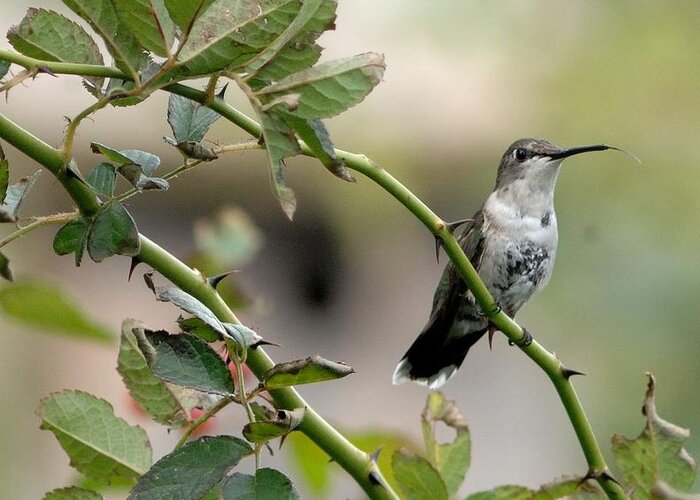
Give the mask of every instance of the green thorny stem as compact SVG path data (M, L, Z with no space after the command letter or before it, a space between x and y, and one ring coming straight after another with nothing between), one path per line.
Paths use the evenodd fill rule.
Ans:
M446 253L462 276L476 300L491 322L511 340L517 344L524 336L524 330L500 309L445 223L411 192L386 171L363 155L335 149L337 157L343 160L348 167L370 178L395 198L418 218L441 242ZM386 483L369 456L352 445L308 406L293 388L270 391L276 405L284 410L302 406L306 407L305 417L298 429L302 431L352 475L371 498L397 498L395 494ZM550 378L567 412L589 467L586 477L596 480L610 498L628 498L621 486L611 477L606 462L581 403L569 378L571 373L557 357L534 340L529 346L519 346ZM200 275L145 237L141 236L142 247L138 258L153 267L179 287L196 297L208 306L224 321L237 321L234 315L219 296ZM55 162L50 159L58 152L0 115L0 136L28 155L46 166ZM55 74L63 73L87 76L107 76L129 78L115 68L41 61L0 49L0 58L23 66L27 69L42 65L48 67ZM215 99L206 105L256 138L260 136L261 130L258 123L220 99ZM70 182L71 177L61 176L59 171L59 178L78 205L82 212L90 214L100 208L94 194L82 183ZM261 348L249 351L247 363L258 378L274 364ZM162 89L205 104L207 99L206 93L182 84L171 84ZM304 155L315 156L305 144L300 143ZM42 147L32 149L38 141Z

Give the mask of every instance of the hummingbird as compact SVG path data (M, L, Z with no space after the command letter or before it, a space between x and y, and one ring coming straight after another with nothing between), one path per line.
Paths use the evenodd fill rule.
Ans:
M545 140L527 138L518 140L509 146L503 155L497 173L495 188L472 218L457 224L465 224L458 242L501 309L512 318L536 291L540 291L546 285L552 274L558 240L557 221L554 209L554 190L562 162L569 157L584 153L619 148L602 144L565 148L560 148ZM393 374L393 384L400 384L410 379L433 390L440 387L456 373L470 348L488 332L490 344L495 329L479 306L452 262L448 262L434 294L432 309L428 322L398 364ZM526 330L522 342L525 346L533 340Z

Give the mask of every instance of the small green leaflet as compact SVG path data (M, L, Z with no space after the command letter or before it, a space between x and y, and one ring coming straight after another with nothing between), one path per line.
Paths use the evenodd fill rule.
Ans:
M53 490L45 495L42 500L103 500L103 496L96 492L91 490L74 486L72 487L62 488Z
M430 392L425 407L421 416L422 431L426 448L428 460L440 474L444 481L451 498L456 494L462 483L470 465L471 451L471 441L469 431L465 421L454 402L446 400L441 392ZM438 443L436 439L436 422L442 422L455 431L456 435L452 442L444 443Z
M139 233L133 220L122 204L117 202L110 202L102 208L93 221L88 234L87 247L89 255L95 262L99 262L113 255L137 256L140 250Z
M11 27L7 34L8 41L20 54L39 59L53 61L93 64L102 66L104 62L98 47L91 37L81 26L58 13L50 10L29 8L26 15L19 25ZM101 89L103 78L90 77L88 79L94 87Z
M633 489L642 498L650 498L654 489L662 483L661 488L668 487L686 493L694 483L697 470L696 462L683 447L689 436L689 431L662 419L657 413L655 401L656 382L654 376L648 373L648 386L643 405L643 412L646 421L641 433L636 439L629 439L615 434L612 439L613 452L624 477L626 486Z
M278 82L257 91L256 95L267 103L284 96L299 94L298 104L293 111L296 116L308 119L332 117L359 103L381 80L385 67L383 56L373 53L366 53L346 58L327 62L290 75Z
M4 60L0 60L0 80L1 80L5 77L8 72L12 62Z
M161 57L168 57L174 41L175 32L173 23L167 11L163 0L120 0L114 2L118 14L121 20L129 26L131 32L146 49Z
M105 401L85 392L65 390L54 394L42 401L38 414L42 421L41 428L52 431L71 459L71 465L87 476L101 482L109 482L114 478L135 479L147 471L151 463L151 449L146 433L139 426L130 426L122 419L115 416L111 405Z
M245 499L266 500L297 500L300 498L289 479L280 472L274 469L266 468L262 468L257 470L254 476L240 473L235 473L223 481L221 492L219 498L223 500L241 500Z
M114 195L114 192L116 180L116 168L111 163L103 162L93 168L93 170L87 175L85 179L94 189L96 194L103 197L110 198Z
M70 222L60 228L55 235L53 242L53 246L54 252L58 255L66 255L71 253L75 253L75 262L76 266L80 266L84 250L87 244L87 236L91 222L87 219L81 218Z
M4 200L6 195L9 182L9 163L5 156L1 146L0 147L0 203Z
M152 176L160 164L160 158L154 154L138 150L117 150L111 147L94 141L91 145L91 150L95 153L99 153L104 155L118 166L118 172L135 187L140 190L148 190L152 189L167 190L169 186L166 180Z
M231 374L223 359L204 341L196 336L184 333L177 335L172 335L164 331L144 331L142 337L138 330L134 330L140 349L153 373L162 380L178 385L195 389L199 391L226 396L232 396L235 390Z
M263 443L279 437L284 436L296 428L302 421L304 416L305 408L298 408L292 411L284 410L279 410L270 415L266 415L264 420L260 420L248 423L244 427L242 433L247 440L253 443Z
M88 23L94 31L102 37L109 52L112 56L118 68L134 77L138 76L138 71L148 63L148 57L141 47L129 28L124 22L120 20L114 8L114 4L120 4L123 0L112 2L108 0L63 0L64 4Z
M401 490L404 494L406 498L413 500L448 500L449 497L446 485L437 470L425 459L404 448L400 448L393 453L392 460L392 470Z
M244 440L231 436L219 436L215 437L204 437L189 443L162 458L141 477L129 495L128 500L172 500L175 492L177 498L188 499L197 499L202 497L227 476L228 472L243 458L252 454L254 450Z
M265 373L263 379L266 388L271 389L332 380L344 377L355 372L348 364L329 361L319 356L307 357L309 358L289 362L279 363Z
M173 132L175 139L165 138L166 142L175 146L184 154L189 157L209 161L219 158L210 147L201 142L211 125L221 117L217 112L196 102L176 94L171 94L169 98L167 118ZM216 98L222 98L223 93Z

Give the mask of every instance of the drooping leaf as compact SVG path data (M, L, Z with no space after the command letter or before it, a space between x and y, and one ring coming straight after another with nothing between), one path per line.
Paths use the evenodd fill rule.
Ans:
M122 4L123 0L116 2L108 0L63 0L64 4L79 16L89 23L92 29L102 37L109 52L112 56L117 67L133 76L137 75L139 70L147 64L148 57L134 36L130 27L119 19L115 10L114 5Z
M187 444L162 458L145 474L140 479L129 495L129 500L171 500L174 495L183 499L193 499L202 497L226 476L228 472L244 457L250 455L253 451L245 441L232 436L219 436L215 437L203 437Z
M613 452L624 477L626 485L642 498L649 498L657 482L663 481L673 489L683 492L688 491L694 482L697 470L696 462L683 447L689 436L689 431L662 419L657 413L655 399L656 382L654 376L648 373L649 382L642 409L646 419L645 425L640 435L633 440L615 434L612 439Z
M118 0L115 4L120 19L130 28L132 33L144 47L158 56L167 57L174 42L174 25L167 11L163 0Z
M438 471L425 459L413 453L406 449L402 448L395 451L392 457L392 470L401 490L404 494L406 498L413 500L449 500L447 488Z
M471 453L471 442L469 430L464 419L453 401L446 400L441 392L431 392L428 396L426 404L421 416L422 432L429 461L442 477L448 490L449 496L454 496L463 482L470 463ZM456 435L453 441L446 443L438 443L436 437L436 422L441 422L454 430Z
M304 119L297 117L292 114L283 114L284 119L296 133L307 145L326 168L334 175L346 181L355 182L355 180L349 172L344 162L337 158L330 136L325 126L321 120L315 119Z
M142 190L156 189L163 190L167 190L169 186L166 180L151 176L160 164L160 158L154 154L138 150L117 150L109 146L100 143L92 142L91 147L93 152L102 154L118 165L117 171L136 188Z
M214 0L206 10L200 14L194 22L188 39L181 49L178 60L191 76L207 74L230 67L239 67L244 65L261 50L275 39L291 23L298 13L301 6L300 0L284 0L265 2L244 1L240 2L232 2L228 0Z
M186 98L173 93L169 96L167 118L173 132L176 142L193 141L197 142L201 141L207 132L211 125L221 117L217 112L205 106Z
M249 441L253 443L263 443L276 438L286 435L297 427L303 419L305 408L298 408L292 411L284 410L279 410L272 416L264 420L260 420L246 424L242 431L243 436Z
M40 171L36 171L32 176L22 178L15 184L7 186L3 203L0 206L0 222L16 222L18 218L22 203L24 199L33 186Z
M179 27L184 34L188 34L195 19L211 5L214 0L164 0L165 6L172 19Z
M110 202L102 208L95 218L88 233L87 246L88 252L93 261L99 262L113 255L135 256L140 252L140 246L139 233L133 220L122 204L117 202Z
M300 498L289 479L284 474L274 469L266 468L262 468L257 470L254 476L240 473L236 473L229 477L223 482L220 497L223 500L296 500Z
M80 487L73 486L71 487L56 489L49 492L43 497L43 500L103 500L103 496L96 492L95 491Z
M122 324L121 339L117 369L132 397L155 421L168 426L180 427L187 424L189 412L186 408L170 389L168 385L153 374L138 346L138 342L133 330L138 329L143 332L144 328L139 322L127 319Z
M75 253L75 262L76 266L80 266L83 253L87 243L87 236L90 226L90 221L84 218L79 218L68 223L61 227L57 232L53 241L53 246L54 252L58 255L66 255L71 253Z
M231 374L223 359L205 342L196 336L188 334L171 335L164 331L154 331L145 330L143 338L139 338L139 331L134 331L141 350L152 372L161 379L174 384L199 390L204 392L226 396L232 396L235 390ZM144 340L148 343L146 346Z
M9 259L0 251L0 277L1 277L9 281L13 281L13 276L11 270L9 266Z
M298 104L293 112L297 117L309 119L332 117L359 103L381 80L385 67L383 56L371 52L346 58L327 62L293 74L276 83L258 90L256 95L267 102L286 96L299 94Z
M161 286L154 289L157 300L165 302L171 302L183 310L192 314L203 321L214 329L223 336L227 336L228 334L225 328L212 311L200 301L191 295L178 288L171 286Z
M286 185L284 167L285 169L284 158L298 154L301 150L292 130L277 113L271 114L258 109L258 115L261 121L262 133L270 166L272 190L279 202L285 215L291 220L296 209L296 198L293 191Z
M314 356L304 359L282 363L276 365L265 373L263 379L265 386L269 389L319 382L341 378L355 372L350 366L344 363L332 362L318 356Z
M86 177L85 179L94 189L97 195L109 198L113 197L116 180L116 169L111 163L103 162L94 167L93 169Z
M58 13L50 10L30 8L20 24L9 29L7 36L10 43L17 51L24 55L42 60L103 65L104 61L96 44L90 36L82 27ZM98 89L102 86L103 79L92 77L87 79Z
M70 336L88 338L99 340L111 340L112 336L108 329L95 323L84 315L79 306L70 301L63 291L51 285L44 283L30 283L18 283L8 287L0 288L0 308L7 317L30 325L40 331L65 334Z
M41 428L52 431L61 445L71 459L71 465L84 474L98 481L108 482L113 478L134 479L146 472L151 463L151 448L145 432L139 426L130 426L122 419L114 415L112 406L105 401L84 392L66 390L53 394L43 401L37 413L42 420Z

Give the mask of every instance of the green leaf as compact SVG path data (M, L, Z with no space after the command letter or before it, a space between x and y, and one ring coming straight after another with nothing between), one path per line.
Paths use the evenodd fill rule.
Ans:
M400 448L393 453L392 460L392 470L401 490L407 499L416 500L446 500L449 498L446 486L438 471L425 459L411 452L404 448Z
M10 61L4 60L0 60L0 80L2 80L6 75L7 74L12 63ZM0 196L1 200L2 196Z
M133 76L148 63L148 57L139 44L128 25L120 21L114 8L114 4L120 5L124 0L113 2L109 0L63 0L64 4L89 24L95 32L99 34L103 40L117 67L123 71Z
M53 394L41 402L38 414L42 420L41 428L53 432L61 445L71 459L71 465L84 474L98 481L108 482L113 478L135 479L146 471L151 463L151 448L145 432L139 426L130 426L122 419L115 416L111 405L105 401L83 392L66 390Z
M0 277L1 277L9 281L13 281L13 276L11 270L9 266L9 259L0 251Z
M565 479L549 484L542 486L539 490L535 491L523 486L513 485L505 485L497 487L492 490L475 493L468 496L466 500L553 500L561 498L571 499L604 498L604 493L598 488L596 484L590 481L586 481L582 478L577 478L573 479Z
M138 346L138 342L133 330L138 329L143 335L143 327L139 322L127 319L122 324L121 338L117 369L132 398L157 422L169 426L182 427L188 423L189 411L185 406L175 395L168 385L153 374Z
M175 137L177 143L188 141L193 141L197 142L201 141L209 129L211 125L221 117L217 112L207 107L196 102L176 94L170 94L168 106L167 118Z
M296 209L296 199L293 191L286 185L284 167L284 158L298 154L301 150L292 130L277 113L269 113L256 109L261 122L263 137L270 166L272 190L279 202L285 215L291 220Z
M204 392L226 396L232 396L235 390L231 374L223 359L205 342L196 336L188 334L171 335L164 331L152 331L146 330L144 337L139 338L138 330L133 332L137 337L141 351L154 374L162 380L181 386L188 387Z
M116 169L111 163L103 162L99 164L87 175L85 180L93 187L97 195L109 198L113 197L116 180Z
M211 5L214 0L164 0L165 6L172 19L179 27L184 34L189 33L191 26L195 19Z
M290 114L283 114L284 119L289 125L306 144L326 168L335 176L349 182L355 182L355 180L349 172L344 162L336 157L335 151L328 132L323 122L317 119L302 119Z
M332 362L318 356L308 357L309 358L276 364L273 368L269 369L264 375L263 380L267 389L272 389L325 381L342 378L355 372L350 366L344 363Z
M275 469L265 468L261 468L256 471L255 476L240 473L236 473L229 477L223 482L221 494L219 498L223 500L296 500L300 498L289 479L283 474Z
M103 496L92 490L74 486L71 487L56 489L46 494L43 498L43 500L103 500Z
M102 208L93 221L88 234L87 247L90 257L96 262L100 262L106 258L114 255L137 256L140 250L139 233L133 220L122 204L117 202L110 202Z
M184 499L193 499L202 497L226 476L228 472L244 457L253 453L251 447L243 440L230 436L220 436L216 437L204 437L189 443L162 458L145 474L141 477L129 496L129 500L172 500L173 496Z
M279 410L271 415L267 416L266 420L261 420L248 423L243 427L242 434L249 441L253 443L263 443L276 438L286 435L297 427L302 421L304 416L305 408L298 408L292 411L284 410Z
M697 468L695 461L682 446L689 437L689 431L664 420L657 413L655 399L656 382L654 376L648 373L649 382L642 410L646 420L645 425L640 435L633 440L615 434L612 439L612 447L618 464L624 476L626 485L642 498L650 498L656 484L661 480L672 488L683 492L688 491L695 479Z
M176 287L169 286L154 287L154 292L158 301L167 302L171 302L188 313L192 314L203 321L214 329L223 336L228 336L226 329L210 309L197 299L191 295Z
M33 186L40 171L36 171L32 176L21 178L18 183L7 186L4 201L0 206L0 222L17 222L22 202Z
M90 147L94 153L101 153L118 165L118 172L135 187L140 190L147 190L152 189L167 190L169 186L166 180L151 176L160 164L160 158L154 154L138 150L117 150L109 146L99 143L93 142Z
M332 26L335 18L335 2L329 2L326 0L307 0L303 2L298 14L279 36L270 44L246 66L246 72L253 76L262 68L276 58L280 51L287 47L290 42L299 36L299 35L314 18L323 16L325 18L318 27L318 23L313 23L319 28L318 31L324 31ZM330 12L330 16L327 15L329 11L329 6L331 7Z
M7 36L10 43L21 54L34 58L51 61L81 63L103 65L104 61L96 44L89 34L79 25L54 11L34 8L29 8L26 15L20 24L9 29ZM87 79L97 88L102 87L103 79L91 77Z
M130 27L132 33L145 48L157 55L163 57L168 57L174 41L174 25L167 11L163 0L120 0L114 2L119 16L123 22Z
M489 491L485 491L472 494L467 497L468 500L532 500L535 492L523 486L513 485L504 485Z
M255 95L269 103L281 98L298 95L298 104L293 112L296 116L307 119L332 117L359 103L381 80L385 68L383 56L371 52L346 58L327 62L293 74L272 85L260 89Z
M198 16L193 24L189 37L179 53L178 62L185 67L189 75L204 75L230 67L239 67L244 65L263 48L272 42L291 23L298 13L301 5L300 0L275 0L263 2L248 0L233 3L229 0L214 0L208 8Z
M428 460L441 475L448 490L449 496L454 496L457 492L463 481L470 464L471 441L469 431L465 421L453 401L446 400L441 392L431 392L428 396L426 404L421 416L422 429ZM455 430L456 435L453 441L441 444L436 441L436 422L441 422Z
M80 266L83 253L87 243L87 236L91 222L87 219L81 218L72 221L66 224L59 229L56 234L53 241L53 246L54 252L58 255L66 255L70 253L75 253L75 262L76 266Z
M184 318L180 317L177 321L182 331L197 336L206 342L210 343L222 339L218 332L199 318L195 317Z
M0 308L10 318L24 323L42 331L66 334L70 336L103 340L111 340L112 336L106 328L93 322L84 315L79 307L69 300L64 292L54 286L38 283L18 283L13 285L0 289Z
M9 164L8 160L4 157L4 153L0 147L0 203L4 201L9 183Z

